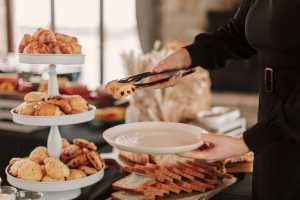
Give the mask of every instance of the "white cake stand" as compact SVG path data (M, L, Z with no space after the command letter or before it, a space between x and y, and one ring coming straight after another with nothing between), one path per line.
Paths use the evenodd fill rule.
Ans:
M104 169L93 175L80 179L67 181L53 182L37 182L19 179L12 176L6 170L8 183L16 187L25 190L43 192L45 195L45 199L50 200L67 200L77 198L81 193L80 189L93 184L101 180L104 174ZM77 114L58 116L26 116L17 114L14 109L10 110L13 117L13 121L24 125L43 126L51 126L50 132L48 137L47 146L48 152L51 157L59 158L62 151L62 139L58 127L60 125L66 125L82 123L92 120L95 115L96 106L89 105L89 110L86 112ZM76 55L44 54L35 54L31 55L27 54L19 54L19 59L20 63L31 64L49 64L49 69L48 94L51 96L59 95L58 80L57 82L56 64L70 65L77 64L75 65L84 64L84 55ZM70 70L72 70L71 65Z

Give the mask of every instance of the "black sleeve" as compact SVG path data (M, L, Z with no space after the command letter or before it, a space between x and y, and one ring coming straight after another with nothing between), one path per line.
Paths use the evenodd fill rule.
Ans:
M201 66L207 69L215 69L220 68L225 66L227 60L234 59L246 59L257 53L249 44L246 38L245 33L245 20L250 7L252 3L252 0L242 0L241 6L233 18L226 24L214 32L210 33L202 33L197 36L192 44L185 47L188 51L191 56L192 60L192 66Z
M297 144L300 144L300 120L299 116L300 110L300 87L290 94L292 94L288 99L279 101L273 110L270 118L264 121L258 123L244 133L244 140L248 147L257 154L263 151L271 145L279 142L283 140L288 140L293 141Z

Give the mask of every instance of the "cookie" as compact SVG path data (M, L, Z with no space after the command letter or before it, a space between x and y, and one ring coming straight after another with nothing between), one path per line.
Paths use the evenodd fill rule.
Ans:
M29 159L39 164L42 164L45 158L49 157L47 148L42 146L38 146L40 147L36 147L31 153L30 152Z
M22 179L27 180L40 181L42 179L43 175L42 170L40 166L40 165L35 162L28 160L22 164L18 170L18 174L17 177Z
M47 175L53 179L61 180L62 179L69 176L70 171L69 169L64 163L57 159L49 157L50 158L46 158L44 162L45 164L45 168Z
M24 101L27 102L38 102L42 101L47 98L47 94L43 92L31 92L27 93L24 97Z
M70 172L70 174L67 178L67 180L72 180L81 178L86 177L86 174L80 170L76 169L71 169Z
M68 101L61 96L52 96L54 97L50 97L44 102L58 106L65 114L70 114L72 112L72 108Z
M71 145L67 139L63 138L62 139L62 147L63 149L70 146Z
M75 145L69 145L68 147L64 148L62 153L61 156L61 160L64 162L66 162L74 158L82 153L82 152L79 146Z
M92 151L88 153L87 156L88 159L93 166L94 167L98 170L101 170L103 168L103 164L100 156L97 152Z
M81 154L79 155L68 162L67 165L71 168L77 168L82 165L84 165L87 161L88 160L86 154Z
M96 151L97 150L97 146L95 144L84 139L77 138L73 140L73 143L77 145L82 148L88 148L88 149Z
M92 175L97 173L98 171L94 168L86 166L80 166L79 169L87 175Z

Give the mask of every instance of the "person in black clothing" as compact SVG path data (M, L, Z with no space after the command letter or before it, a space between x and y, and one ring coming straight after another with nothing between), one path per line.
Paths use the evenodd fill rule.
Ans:
M300 89L300 43L300 1L290 0L242 0L239 10L229 22L214 32L198 34L193 43L179 50L162 61L152 71L159 72L175 67L185 68L199 66L209 70L217 69L225 66L227 61L231 59L247 59L254 55L258 55L260 62L260 97L258 119L258 123L245 132L243 138L239 139L216 135L203 135L203 140L215 144L211 150L187 152L185 156L209 160L220 160L243 154L251 150L255 153L252 196L253 200L295 200L300 199ZM181 77L178 73L168 82L158 87L162 88L173 86Z

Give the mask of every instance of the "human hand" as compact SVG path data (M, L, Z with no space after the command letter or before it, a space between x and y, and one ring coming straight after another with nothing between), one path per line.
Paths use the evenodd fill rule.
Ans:
M153 72L157 72L157 73L173 69L181 69L188 68L191 64L191 58L188 52L185 48L182 48L177 51L158 63L153 69ZM155 86L155 88L165 88L173 86L182 78L182 74L183 73L179 72L174 74L170 80L164 83ZM154 81L169 77L168 73L163 75L157 75L150 78L151 81Z
M208 144L208 148L203 150L197 150L181 154L181 156L197 159L204 160L211 162L222 160L233 157L242 155L248 152L249 152L249 150L243 139L244 138L236 138L228 136L212 134L204 134L202 135L201 136L201 140Z

